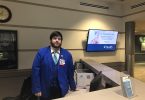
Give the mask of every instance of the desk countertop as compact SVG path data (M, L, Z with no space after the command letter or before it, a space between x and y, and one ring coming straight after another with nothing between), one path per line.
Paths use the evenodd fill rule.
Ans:
M145 100L145 83L142 82L136 79L131 77L132 82L133 86L134 93L134 97L133 97L129 99L126 97L124 97L122 91L121 86L114 87L112 88L104 89L92 92L86 92L82 93L77 91L75 91L79 93L77 95L69 96L65 96L67 97L56 99L59 100L93 100L97 99L102 100ZM120 85L121 84L120 79L120 77L127 75L123 73L115 70L111 68L110 68L107 66L100 64L93 60L83 59L82 61L89 65L92 68L89 68L94 70L101 71L102 71L103 74L116 83Z

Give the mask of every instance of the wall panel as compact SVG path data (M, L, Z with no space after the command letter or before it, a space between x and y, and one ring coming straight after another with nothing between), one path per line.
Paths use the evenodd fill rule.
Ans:
M123 55L119 54L123 54L125 41L124 40L124 34L119 34L118 36L117 47L117 51L113 52L105 52L91 53L85 52L85 46L87 37L88 29L94 29L115 30L120 32L120 33L124 31L123 22L121 18L113 16L107 15L103 11L101 12L105 14L93 13L96 12L93 7L93 9L89 9L89 12L85 12L87 8L81 9L83 8L78 8L78 10L68 9L70 7L64 6L60 10L58 5L60 1L55 1L51 1L53 6L50 6L50 1L49 4L47 0L43 0L41 4L40 1L36 0L26 1L31 3L25 3L24 4L24 0L14 1L8 1L0 0L0 4L5 5L11 9L13 15L11 20L8 23L0 24L0 29L18 30L18 51L19 49L18 68L21 69L30 69L32 65L32 62L34 58L34 56L39 48L50 45L49 44L49 36L52 31L57 30L61 32L62 32L64 38L62 47L68 49L72 54L75 62L76 61L80 59L87 58L95 59L100 62L124 61ZM75 1L71 1L69 2L65 0L63 0L65 4L69 4L67 3L73 2L72 5L78 4L79 2L75 0ZM19 1L23 1L23 2L19 2ZM60 4L61 6L64 4Z

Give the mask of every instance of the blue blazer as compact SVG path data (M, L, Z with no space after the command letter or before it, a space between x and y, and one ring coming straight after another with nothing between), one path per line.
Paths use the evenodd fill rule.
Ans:
M62 95L63 96L65 96L67 93L70 87L71 90L75 90L76 89L76 85L74 79L74 70L72 56L68 51L62 48L60 50L60 55L59 60L57 65L55 65L53 60L50 47L40 48L36 55L33 62L32 69L32 93L36 93L41 91L43 97L49 97L49 92L48 90L51 84L51 81L54 77L53 72L54 74L54 67L58 66L57 67L58 75L58 80L60 87ZM59 63L61 58L62 59L66 62L65 63L64 65L60 65Z

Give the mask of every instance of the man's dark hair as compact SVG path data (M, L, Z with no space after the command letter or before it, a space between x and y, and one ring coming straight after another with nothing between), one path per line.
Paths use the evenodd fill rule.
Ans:
M50 40L52 40L52 38L56 36L60 36L62 41L63 39L63 38L62 34L58 31L53 31L55 32L52 32L50 36Z

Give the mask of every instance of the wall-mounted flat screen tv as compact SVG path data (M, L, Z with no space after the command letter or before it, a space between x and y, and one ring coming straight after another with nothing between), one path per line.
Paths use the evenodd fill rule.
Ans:
M103 30L93 29L89 29L87 38L86 51L89 52L94 52L101 51L99 52L104 51L114 51L116 50L116 46L118 33L117 31L109 30Z

